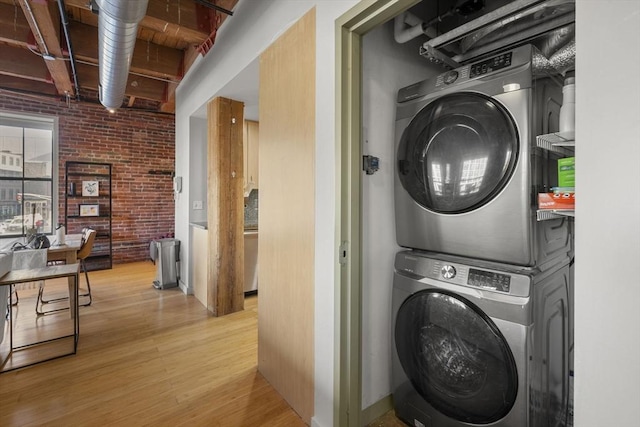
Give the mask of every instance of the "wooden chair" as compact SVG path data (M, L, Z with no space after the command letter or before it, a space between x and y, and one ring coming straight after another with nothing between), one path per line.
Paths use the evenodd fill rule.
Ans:
M77 258L81 264L81 268L85 275L86 281L86 290L79 288L78 298L88 298L87 302L77 304L80 306L88 306L92 304L92 299L90 283L85 261L92 251L96 235L96 231L91 228L84 228L82 231L81 243L80 248L77 253ZM42 309L47 304L68 300L69 296L44 300L44 284L41 284L38 294L36 305L36 313L40 315L67 309L70 307L48 310L46 311Z

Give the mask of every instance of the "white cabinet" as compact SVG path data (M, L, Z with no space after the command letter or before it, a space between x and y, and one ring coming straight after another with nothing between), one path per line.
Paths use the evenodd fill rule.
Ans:
M197 299L204 307L208 308L208 302L207 298L208 292L208 250L208 231L206 228L192 225L192 259L193 277L192 279L194 295Z
M244 175L244 181L243 181L245 193L246 196L250 190L259 187L259 178L258 174L259 166L259 123L255 121L245 120L243 132L244 139L243 137Z

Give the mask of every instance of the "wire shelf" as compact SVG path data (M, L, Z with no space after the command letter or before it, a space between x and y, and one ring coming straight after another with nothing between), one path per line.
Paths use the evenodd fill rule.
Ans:
M536 136L536 145L541 148L553 152L563 155L573 155L575 147L575 133L572 131L568 132L560 132Z
M560 218L565 217L575 217L575 210L537 210L537 221L542 221Z

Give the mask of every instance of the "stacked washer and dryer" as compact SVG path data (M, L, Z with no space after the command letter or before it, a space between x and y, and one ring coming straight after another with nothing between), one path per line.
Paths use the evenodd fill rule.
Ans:
M393 330L393 395L396 415L412 426L441 427L480 426L520 427L563 426L567 422L569 383L570 310L569 263L572 241L567 218L537 222L535 196L555 185L557 169L549 154L535 147L535 136L557 131L562 95L562 80L550 73L534 46L527 45L503 52L399 90L396 121L397 167L395 190L397 244L408 249L396 255L392 306Z

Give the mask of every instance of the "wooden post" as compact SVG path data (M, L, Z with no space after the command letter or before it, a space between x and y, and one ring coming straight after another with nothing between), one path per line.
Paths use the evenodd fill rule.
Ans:
M244 306L244 241L243 158L243 121L244 103L219 97L212 100L208 105L208 223L209 237L207 279L207 295L208 309L215 317L243 310Z

